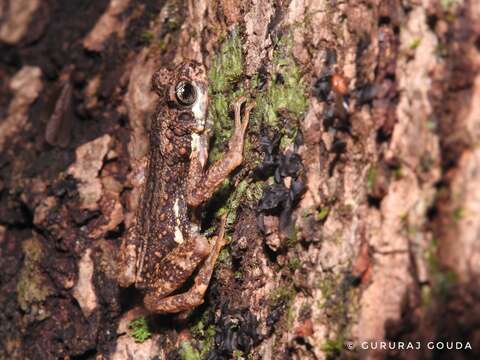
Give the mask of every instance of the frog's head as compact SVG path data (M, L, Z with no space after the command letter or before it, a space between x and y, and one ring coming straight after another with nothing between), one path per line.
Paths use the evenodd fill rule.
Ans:
M208 106L208 87L206 71L203 65L195 61L188 61L180 64L172 70L163 68L159 70L153 75L152 82L153 88L160 96L165 98L168 104L181 110L191 111L194 119L194 125L192 129L193 133L201 133L205 130Z

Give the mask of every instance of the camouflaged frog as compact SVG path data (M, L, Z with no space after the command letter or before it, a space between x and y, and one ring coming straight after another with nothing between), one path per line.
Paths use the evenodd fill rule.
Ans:
M197 208L210 199L219 186L230 173L242 163L244 139L253 104L247 104L242 118L241 107L247 100L241 97L234 105L235 128L223 158L206 168L208 153L208 142L206 127L206 120L208 109L208 87L205 69L201 64L192 61L183 63L172 70L160 69L153 76L152 85L160 100L150 128L150 147L147 162L147 175L141 191L141 197L135 218L127 230L127 234L122 244L118 263L119 267L118 281L122 287L133 285L145 293L144 304L149 311L156 313L175 313L191 309L202 303L219 253L224 243L224 221L217 236L210 241L199 232ZM176 293L197 269L193 284L186 292Z

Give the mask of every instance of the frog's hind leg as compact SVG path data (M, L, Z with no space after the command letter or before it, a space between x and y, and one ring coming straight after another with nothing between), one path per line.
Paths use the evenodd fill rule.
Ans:
M219 233L216 237L214 246L210 254L201 266L192 286L187 292L170 296L164 298L152 297L145 298L145 304L150 311L158 313L177 313L192 309L203 303L205 293L207 289L214 269L215 264L221 250L225 244L224 233L225 233L226 215L222 219Z
M156 264L152 272L146 276L150 277L144 280L149 284L147 293L144 298L145 307L151 312L163 312L156 309L158 300L166 297L179 288L190 278L192 274L205 259L211 254L212 246L206 237L199 235L190 237L180 244L171 252Z

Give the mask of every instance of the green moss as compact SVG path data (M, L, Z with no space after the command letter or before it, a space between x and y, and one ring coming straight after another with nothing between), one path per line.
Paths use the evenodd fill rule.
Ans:
M154 38L154 34L153 33L148 31L143 31L140 36L141 42L147 45L151 43L152 42Z
M230 257L230 253L228 249L229 248L223 248L219 254L218 258L217 259L217 263L225 263L230 262L231 258Z
M275 77L279 76L282 80L273 79L269 83L266 91L258 93L257 104L255 111L256 116L260 117L264 123L272 127L280 128L279 119L279 110L287 110L293 117L297 118L304 115L308 105L308 101L306 95L306 87L302 78L300 69L297 65L293 57L292 51L293 39L292 34L288 33L282 37L275 47L272 62L273 66L272 73Z
M289 304L287 308L286 317L287 323L287 327L289 330L290 332L293 328L296 316L296 312L292 304Z
M286 234L287 237L285 241L285 245L290 248L294 246L298 243L299 240L298 235L298 230L295 226L292 231L290 233Z
M253 182L249 184L246 191L245 196L247 200L253 203L257 203L262 197L263 193L263 188L264 186L262 182L258 181L259 182Z
M241 201L243 197L246 192L248 186L248 182L245 180L241 182L240 183L236 189L233 194L234 195L229 198L229 201L227 205L228 206L227 225L229 227L233 224L236 218L236 212L241 203Z
M449 53L449 49L446 43L438 42L436 47L435 49L435 53L438 57L442 57L443 58L448 57Z
M149 329L148 323L145 317L141 316L131 321L128 326L129 331L129 335L133 338L135 342L140 343L142 343L151 337L151 333Z
M429 119L426 124L427 129L431 131L436 131L437 129L437 122L433 119Z
M180 356L182 360L201 360L202 358L198 350L194 349L190 343L191 342L185 341L181 343Z
M409 46L410 49L415 50L421 43L421 38L416 38L414 39L413 39Z
M228 231L235 222L238 208L241 204L246 205L250 204L251 205L256 204L260 199L262 195L263 191L261 182L252 182L248 179L242 181L234 188L232 192L229 196L224 206L217 211L217 218L227 213L227 218L226 227ZM228 187L231 184L227 183L224 187Z
M222 157L228 140L231 136L234 128L234 121L229 117L230 107L238 98L246 93L240 81L243 73L243 65L244 61L243 57L241 39L237 29L234 29L230 35L226 38L213 62L208 74L209 82L210 105L209 107L208 122L212 128L214 139L209 156L209 162L214 162Z
M300 268L302 264L300 259L299 257L295 257L289 260L288 266L291 271L294 271Z
M369 169L367 173L367 186L368 192L372 192L375 185L378 174L378 170L377 167L372 165Z
M23 251L25 255L23 265L20 271L19 279L17 283L17 300L20 307L23 311L31 313L36 320L44 319L47 315L41 305L49 295L53 294L53 290L49 284L48 278L43 273L40 266L40 262L44 255L42 244L38 239L33 238L24 241L22 244Z
M280 304L289 304L294 299L296 295L296 291L294 290L293 286L289 285L281 285L272 291L269 295L269 300L272 305L277 306Z
M316 212L315 217L316 221L321 221L325 220L328 215L330 211L330 209L326 207L323 208Z
M211 68L209 72L209 83L210 89L212 94L224 93L230 89L233 84L239 80L243 73L243 65L244 59L243 57L241 39L237 29L234 29L228 38L223 43L217 56L214 60Z
M334 297L334 291L338 284L337 283L332 276L325 276L325 278L320 280L318 284L318 286L322 294L323 300L319 306L321 308L323 308L326 301Z
M453 219L455 222L459 222L460 220L464 218L464 209L461 207L457 207L459 208L454 209L453 214L452 212Z
M192 334L198 342L199 348L199 355L202 359L212 350L214 346L215 334L215 326L213 325L206 327L203 320L199 320L195 325L190 328Z
M349 315L356 311L358 304L356 301L358 292L355 288L351 286L351 282L345 277L339 274L327 273L319 284L323 300L318 306L326 316L328 320L328 326L331 332L328 340L324 344L322 348L326 355L327 359L339 357L340 354L344 354L345 339L349 332L349 328L353 324Z
M322 350L325 354L327 358L335 358L339 356L342 352L344 348L344 337L342 336L335 337L337 338L327 340L323 345Z
M446 11L450 11L453 6L456 5L461 5L463 2L463 0L441 0L441 4L445 12Z
M322 294L323 301L318 304L320 309L321 309L327 313L332 323L339 327L343 324L347 315L349 303L353 300L353 294L352 289L345 286L343 278L338 274L326 274L323 279L319 283L319 288Z
M441 264L438 258L437 253L437 243L434 239L430 245L426 252L426 257L431 283L431 294L434 299L446 300L450 297L457 282L457 278L455 273L451 271L444 268Z
M233 358L236 359L244 359L244 353L240 350L235 349L232 353Z
M243 274L242 271L239 270L235 271L234 276L234 278L237 280L241 280L243 278Z

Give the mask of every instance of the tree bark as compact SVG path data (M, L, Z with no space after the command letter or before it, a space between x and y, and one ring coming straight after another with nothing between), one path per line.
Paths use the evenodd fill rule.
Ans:
M122 0L80 1L0 0L0 359L313 359L352 358L465 359L479 357L480 233L480 6L477 0L408 1L232 0ZM117 286L117 255L140 198L138 170L142 168L149 149L149 121L159 97L150 89L153 71L187 60L197 60L208 68L209 86L210 161L220 158L225 151L233 123L229 106L242 95L256 103L248 129L243 164L202 211L204 233L213 234L219 217L226 213L228 245L222 250L203 305L187 315L149 315L142 305L142 292Z

